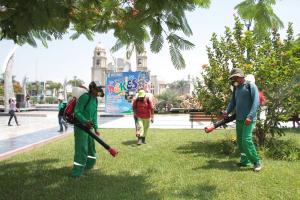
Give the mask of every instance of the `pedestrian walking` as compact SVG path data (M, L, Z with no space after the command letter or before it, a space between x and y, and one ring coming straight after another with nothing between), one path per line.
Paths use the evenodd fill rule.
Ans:
M60 128L58 131L58 132L62 132L64 131L63 127L65 128L65 132L66 130L67 132L68 126L64 119L63 118L64 111L66 107L66 102L64 102L62 97L59 97L58 100L59 101L58 108L58 121Z
M153 104L150 99L151 98L147 97L145 92L143 89L139 90L137 98L133 100L133 109L134 115L136 122L136 135L138 139L137 145L146 144L146 138L148 130L150 126L150 122L154 123L153 122L154 118L154 111Z
M9 101L9 114L10 118L9 116L8 126L12 126L11 121L13 117L17 126L21 126L20 125L18 122L17 117L15 113L16 111L20 111L19 110L16 106L16 103L15 98L10 98Z

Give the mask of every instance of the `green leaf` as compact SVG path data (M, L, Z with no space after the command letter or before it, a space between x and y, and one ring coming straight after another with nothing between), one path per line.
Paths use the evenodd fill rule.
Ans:
M94 36L93 32L88 30L85 32L84 33L84 34L89 41L92 41Z
M114 53L119 50L123 47L124 47L124 44L121 40L117 40L113 47L109 50L113 53Z
M162 35L155 35L152 40L151 45L150 43L150 48L152 52L157 53L161 50L162 46L163 46L164 40Z
M167 38L169 42L173 44L178 48L182 50L189 50L193 48L194 48L195 45L192 43L175 34L171 33L173 34L170 34Z
M126 49L126 58L129 59L130 59L134 50L134 46L135 45L131 44L127 46Z
M74 33L70 36L70 39L74 40L79 38L81 34L81 33L76 32Z
M200 7L203 8L209 8L211 1L209 0L194 0L194 3Z
M189 25L188 24L188 23L185 16L183 16L180 25L181 23L181 26L182 30L185 35L189 36L193 35L193 33Z
M185 62L182 55L180 51L174 44L170 44L169 49L170 54L171 56L171 60L176 69L184 69L185 67Z

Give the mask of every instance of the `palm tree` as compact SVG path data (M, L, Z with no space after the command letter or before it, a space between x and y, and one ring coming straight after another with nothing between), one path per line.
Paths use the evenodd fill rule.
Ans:
M73 80L69 80L68 83L69 84L76 87L77 86L84 84L84 81L80 79L76 79L78 78L76 77L75 76Z
M177 98L177 94L172 91L171 89L168 89L166 90L159 95L157 96L158 102L157 106L160 110L161 109L168 107L172 107L170 106L172 105L178 106L176 105L179 104L179 100Z
M245 24L247 28L247 30L250 30L252 24L254 24L253 29L254 33L259 39L263 39L267 34L269 32L273 29L276 29L283 28L283 23L279 18L273 11L273 10L272 6L276 4L276 0L245 0L239 4L235 7L239 15L245 22Z
M189 84L189 82L185 80L178 80L180 81L171 82L173 83L169 84L169 89L174 90L172 91L179 95L184 95L186 88L188 88Z
M186 88L190 87L189 86L189 82L184 80L180 80L180 82L179 80L177 84L179 91L180 89L180 95L184 95Z

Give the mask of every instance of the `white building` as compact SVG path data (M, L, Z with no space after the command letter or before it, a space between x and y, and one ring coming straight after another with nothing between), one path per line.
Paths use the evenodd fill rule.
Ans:
M91 80L94 81L99 81L101 85L105 85L106 76L107 72L107 58L105 49L104 49L100 43L95 47L94 52L93 61L93 65L91 69L91 76L92 74Z
M93 65L91 69L91 80L94 81L99 81L104 87L105 85L106 78L108 73L116 72L120 72L131 71L131 63L126 59L118 58L114 58L114 61L107 64L107 56L105 48L99 43L98 43L94 50L93 61ZM145 51L144 53L138 54L136 55L137 71L148 71L147 60L147 56Z
M99 81L103 87L105 84L107 74L115 72L122 72L131 71L131 64L129 60L120 58L114 58L113 56L113 62L111 62L107 64L107 56L105 48L99 43L98 43L94 50L93 57L93 65L91 68L91 80L94 81ZM151 84L151 93L155 95L159 94L165 89L166 85L164 82L160 81L157 79L157 75L151 76L150 72L148 69L147 58L147 54L145 50L143 53L140 53L136 55L136 59L137 71L148 71L150 76Z

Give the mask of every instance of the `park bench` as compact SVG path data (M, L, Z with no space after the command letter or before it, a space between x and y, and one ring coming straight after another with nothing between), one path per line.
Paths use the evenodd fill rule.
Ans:
M296 128L296 124L297 124L299 128L300 126L299 127L300 116L299 118L300 115L294 115L287 120L293 122L293 128Z
M189 120L191 123L191 128L193 128L193 122L206 122L210 121L209 122L213 120L214 119L216 119L216 117L213 117L213 118L209 115L207 115L203 112L190 112L189 115Z

